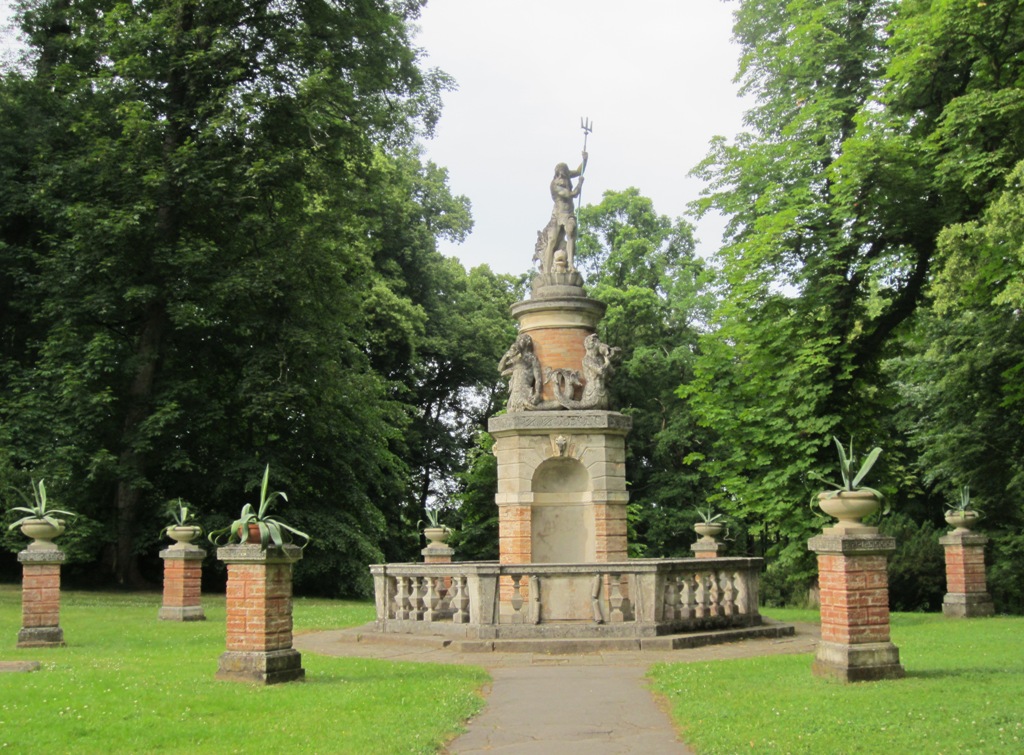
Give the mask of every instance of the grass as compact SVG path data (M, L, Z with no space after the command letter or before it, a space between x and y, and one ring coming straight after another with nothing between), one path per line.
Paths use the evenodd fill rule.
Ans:
M432 753L461 729L462 723L484 706L479 690L490 679L481 668L302 655L307 681L264 687L213 679L225 640L223 596L204 596L205 622L158 622L159 594L64 592L61 617L67 648L18 650L14 647L21 622L19 585L0 585L0 660L40 660L44 668L34 673L0 673L0 748L13 752L138 753L213 753L289 751L347 753ZM295 599L295 632L362 624L373 619L372 603Z
M650 670L654 690L668 699L674 719L688 745L700 753L774 752L795 753L877 753L904 752L951 753L1020 752L1024 747L1024 619L1004 617L985 619L949 619L937 614L893 614L891 621L891 635L908 675L905 679L848 685L811 676L809 655L781 656L687 664L659 664ZM817 621L817 612L765 609L765 614L781 621Z

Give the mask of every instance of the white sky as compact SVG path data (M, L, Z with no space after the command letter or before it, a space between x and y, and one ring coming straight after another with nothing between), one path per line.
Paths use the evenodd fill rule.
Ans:
M687 203L698 197L703 184L686 174L706 155L710 138L718 133L731 138L740 131L743 106L733 83L739 49L731 41L733 3L716 0L450 0L429 0L419 21L417 44L429 53L425 64L440 68L455 77L459 90L446 94L444 111L435 139L427 143L427 157L449 169L451 190L472 200L475 227L467 242L459 246L445 245L444 252L457 255L468 268L486 262L497 272L520 273L530 268L537 233L550 218L551 201L548 187L556 162L578 165L583 141L580 118L589 116L594 128L588 140L589 160L582 197L585 204L599 202L603 192L635 186L653 201L658 213L674 217L685 215ZM698 225L699 250L711 255L719 246L723 220L709 217Z
M451 190L470 197L475 228L465 244L442 247L470 267L486 262L497 272L520 273L530 268L537 231L546 224L552 208L548 187L556 162L578 165L583 139L579 121L586 116L594 126L587 143L590 156L582 198L584 203L598 203L603 192L635 186L653 201L657 212L672 217L685 215L687 203L700 196L701 182L686 175L705 155L712 135L732 137L740 131L743 105L732 82L739 50L731 41L733 3L726 0L470 0L430 0L421 16L416 44L427 51L426 65L440 68L456 78L458 90L446 94L444 112L435 138L426 144L428 158L449 169ZM710 216L698 224L699 251L712 254L719 244L723 220ZM0 0L0 26L6 21L12 1Z

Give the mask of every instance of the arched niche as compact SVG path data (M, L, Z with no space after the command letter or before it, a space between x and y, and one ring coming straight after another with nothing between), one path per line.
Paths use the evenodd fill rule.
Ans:
M593 561L595 557L595 524L591 503L591 477L586 467L575 458L556 457L546 460L536 468L532 480L533 502L531 520L531 546L532 560L537 563L575 563Z

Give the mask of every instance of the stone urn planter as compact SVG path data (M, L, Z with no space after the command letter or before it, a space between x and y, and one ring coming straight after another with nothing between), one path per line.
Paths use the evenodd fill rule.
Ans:
M188 547L191 542L201 535L202 531L201 527L194 525L176 525L167 528L166 533L169 538L176 543L171 547L180 549Z
M424 529L424 534L428 541L428 547L431 545L444 545L446 542L451 532L450 528L443 526L436 527L428 527Z
M867 490L857 490L849 491L825 491L818 495L818 506L826 514L838 520L837 529L845 531L865 530L873 529L862 523L862 519L878 511L881 506L881 500L874 492Z
M718 522L707 523L703 522L699 522L694 525L694 529L698 535L701 535L701 540L707 542L716 542L725 530L726 526L724 523Z
M944 518L947 523L954 528L953 532L968 532L974 527L980 518L979 512L971 509L965 510L951 510L947 511Z
M65 525L63 520L27 519L20 524L20 531L33 541L26 547L30 550L57 550L57 546L52 541L65 532Z

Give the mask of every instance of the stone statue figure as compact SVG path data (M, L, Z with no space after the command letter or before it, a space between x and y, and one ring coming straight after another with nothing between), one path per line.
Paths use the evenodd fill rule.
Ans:
M588 156L587 151L582 151L582 164L576 169L571 171L566 163L559 163L555 168L555 173L550 185L550 192L554 204L551 218L547 226L539 232L534 259L540 262L542 273L565 272L575 272L574 259L577 235L577 222L573 200L578 196L582 188ZM571 181L574 177L579 179L574 188Z
M554 385L555 401L565 409L609 409L608 381L614 371L614 365L621 356L621 349L602 343L596 334L591 334L584 340L585 354L582 362L583 372L582 376L576 371L564 369L548 370L547 377ZM574 389L583 382L583 392L579 400L573 399Z
M525 333L519 335L499 362L499 369L502 375L509 377L509 397L507 405L508 412L519 412L534 408L540 402L543 385L543 381L540 363L534 352L532 337Z

